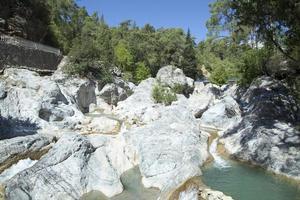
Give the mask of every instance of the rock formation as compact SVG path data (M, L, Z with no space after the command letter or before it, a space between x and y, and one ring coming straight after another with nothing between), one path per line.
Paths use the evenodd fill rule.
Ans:
M239 100L241 106L243 111L243 117L241 123L226 132L222 141L230 154L239 159L247 161L262 166L275 172L299 179L300 179L300 133L295 126L298 121L299 108L294 97L290 93L289 89L280 81L275 80L269 77L262 77L255 80Z
M264 76L256 81L245 91L239 90L234 86L220 87L211 84L195 83L184 75L182 71L171 66L166 66L160 70L156 78L150 78L142 81L137 87L118 79L112 84L101 87L95 81L65 75L60 69L50 76L41 76L34 72L22 69L6 69L0 79L0 108L1 112L0 123L1 130L5 130L0 136L0 173L20 160L28 158L38 161L32 166L20 172L4 183L5 196L9 199L79 199L83 195L92 191L99 191L109 198L123 192L123 186L120 177L127 170L139 166L144 186L160 188L162 199L173 190L177 199L232 199L220 192L204 187L181 187L185 182L201 175L201 167L209 157L207 145L209 134L200 130L199 125L217 128L223 130L220 140L235 158L248 161L295 178L299 178L300 143L299 132L295 127L298 120L299 107L283 83ZM158 83L184 88L184 94L177 94L177 100L169 106L155 103L151 93L154 85Z

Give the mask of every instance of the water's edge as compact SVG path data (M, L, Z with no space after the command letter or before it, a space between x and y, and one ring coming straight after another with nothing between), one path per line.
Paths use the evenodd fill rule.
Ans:
M211 137L209 140L209 152L212 158L211 160L202 167L203 174L201 178L204 184L213 189L221 191L235 199L242 200L252 200L255 196L255 199L272 200L300 200L300 182L288 178L284 178L280 175L275 174L259 166L254 165L236 160L231 158L231 156L224 156L225 152L219 152L220 150L218 143L218 135L215 130L214 132L210 132Z

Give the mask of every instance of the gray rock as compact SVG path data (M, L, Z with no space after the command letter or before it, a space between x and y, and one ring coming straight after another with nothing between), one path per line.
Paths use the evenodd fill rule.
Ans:
M158 72L156 76L156 79L164 85L168 86L172 88L179 86L183 88L183 91L185 95L187 95L193 92L194 86L194 80L190 78L185 76L182 70L173 66L169 65L169 66L162 67Z
M222 99L218 101L215 102L215 105L211 106L208 110L204 112L200 120L201 125L206 126L210 126L224 131L234 126L240 122L241 120L241 112L239 106L239 105L231 96L227 96Z
M0 173L4 170L8 168L19 161L20 160L27 158L38 159L49 150L53 141L52 137L43 136L39 135L30 135L28 136L18 137L10 139L0 140Z
M0 99L2 99L6 98L7 94L6 89L5 91L5 87L3 83L4 82L0 82Z
M89 105L93 103L96 103L95 87L94 82L88 80L88 81L80 85L80 86L75 96L76 102L82 112L85 113L89 112Z
M179 186L177 188L170 191L167 194L163 195L163 199L169 199L188 200L233 200L231 197L227 196L221 192L220 191L216 191L209 188L203 184L200 177L194 177L190 179L189 179L184 182Z
M114 151L106 150L107 146L111 145L109 139L103 137L99 137L90 139L84 136L71 134L63 136L53 147L53 148L34 165L30 168L21 172L8 181L6 185L6 197L9 199L22 199L25 197L36 200L43 199L79 199L85 193L95 190L103 192L106 196L110 197L122 192L123 187L120 181L120 174L124 171L115 169L117 168L126 170L129 167L124 166L125 160L122 166L117 166L118 156L122 156L123 149L119 148L119 152L115 150Z
M94 81L84 78L72 77L67 75L60 70L58 70L52 75L51 80L52 80L57 83L68 100L70 102L77 105L81 112L85 113L89 112L89 108L90 104L96 104L96 94L95 92L96 84Z
M202 82L195 82L195 87L194 91L190 96L188 100L189 107L196 118L201 118L202 114L208 109L219 96L220 94L220 90L218 86L211 84L204 85L204 83Z
M62 131L57 132L58 129L74 129L76 126L84 117L83 113L88 112L90 104L96 104L95 83L88 79L83 79L69 76L63 73L61 69L57 70L52 76L41 76L35 72L23 69L6 69L3 76L1 76L1 92L5 87L5 93L0 100L0 107L2 119L5 119L5 121L12 120L12 123L0 123L0 125L14 135L12 130L19 132L22 128L19 130L12 127L11 124L16 124L14 121L20 122L19 124L31 124L41 130L47 130L55 134L60 134ZM27 126L23 126L27 131ZM6 124L11 126L5 127Z
M113 83L106 84L101 90L98 95L101 98L108 104L117 105L118 102L127 99L132 93L132 84L128 83L123 80L119 78L115 78Z
M229 152L239 159L248 161L254 164L262 166L277 173L280 173L300 180L300 139L299 137L300 133L293 126L297 121L297 113L299 109L293 96L289 95L289 90L279 81L277 81L269 77L263 77L254 81L240 99L244 116L240 124L225 133L224 137L222 140Z
M81 133L86 134L104 134L115 135L119 133L121 126L121 121L111 116L105 115L96 116L90 115L91 116L87 117L86 118L80 126L81 126Z
M72 100L72 96L64 92L66 90L71 90L71 88L65 89L55 81L54 82L53 77L47 76L42 77L38 74L29 70L19 69L6 69L2 78L2 83L4 83L6 88L7 94L6 98L0 100L1 117L8 119L12 118L21 121L30 121L30 123L35 124L41 128L52 127L57 126L61 127L70 126L82 117L82 113L78 110L78 106ZM54 122L60 122L55 124L54 123L50 124L49 122Z

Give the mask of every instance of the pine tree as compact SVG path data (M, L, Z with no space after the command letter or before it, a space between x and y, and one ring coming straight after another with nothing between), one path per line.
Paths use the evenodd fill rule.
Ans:
M191 35L190 30L189 28L186 36L185 45L183 56L182 69L185 74L186 75L192 78L196 78L197 74L197 64L195 47L195 43Z

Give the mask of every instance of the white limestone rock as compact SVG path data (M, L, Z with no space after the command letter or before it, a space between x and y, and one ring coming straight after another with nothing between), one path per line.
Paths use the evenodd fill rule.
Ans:
M230 128L231 128L237 124L241 121L241 111L239 107L239 105L233 98L229 96L226 96L220 100L215 102L215 104L206 111L205 111L200 119L200 121L201 125L206 126L215 127L213 128L221 129L224 131Z
M201 133L196 120L185 105L173 105L168 107L162 108L160 118L144 126L132 129L124 133L125 140L128 144L128 148L132 150L137 157L141 173L143 177L143 184L147 187L157 187L162 190L167 190L175 187L187 179L201 174L200 167L208 157L207 148L207 135Z
M156 77L157 80L164 85L168 86L172 88L179 85L179 86L183 87L183 90L186 95L187 95L193 92L194 86L194 81L193 79L186 76L185 75L182 70L173 66L169 65L161 68L160 69L157 74Z
M88 137L72 134L70 135L64 135L45 156L32 167L21 172L8 181L6 185L6 197L9 199L32 199L36 200L49 199L79 199L85 193L95 190L100 191L109 197L111 197L122 192L123 188L120 178L122 172L132 166L129 161L125 160L121 167L116 164L118 156L127 157L114 154L123 152L122 147L115 147L117 150L112 153L109 147L110 138L92 136ZM117 170L119 168L123 170Z

